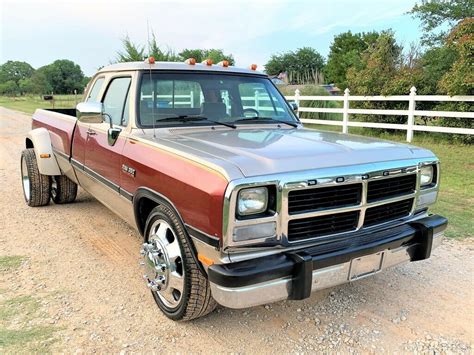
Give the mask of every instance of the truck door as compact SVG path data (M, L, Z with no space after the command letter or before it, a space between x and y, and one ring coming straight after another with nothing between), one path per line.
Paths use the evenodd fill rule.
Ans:
M87 133L87 140L85 146L85 155L84 172L92 178L87 189L100 200L114 210L112 205L115 198L119 193L122 158L122 153L126 140L124 132L121 132L115 142L109 142L108 131L110 127L110 122L102 122L104 123L90 124ZM109 116L112 121L113 127L124 130L128 123L129 117L129 92L131 81L131 76L126 76L113 77L108 84L102 99L104 106L104 112Z

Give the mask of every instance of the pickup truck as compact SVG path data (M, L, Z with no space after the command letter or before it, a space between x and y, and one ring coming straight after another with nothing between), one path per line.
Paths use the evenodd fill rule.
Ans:
M300 300L310 297L312 292L366 277L398 264L427 259L440 243L447 224L446 218L431 214L428 209L437 199L440 177L440 162L431 151L413 146L352 135L304 128L295 112L295 103L288 103L266 74L257 71L254 65L247 69L230 66L225 61L215 64L208 60L200 64L191 59L183 63L156 62L152 58L144 62L113 64L102 69L93 77L85 91L84 100L74 109L37 109L21 157L21 174L25 201L30 206L45 206L51 201L58 204L74 202L79 185L138 230L143 240L141 252L144 279L160 310L172 320L188 320L209 314L218 304L232 308L245 308L283 300Z

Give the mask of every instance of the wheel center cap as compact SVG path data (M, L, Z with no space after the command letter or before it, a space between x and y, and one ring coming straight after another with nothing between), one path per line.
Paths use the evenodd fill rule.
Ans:
M153 239L148 243L144 243L141 253L144 257L144 261L145 273L144 277L147 282L149 288L150 288L154 291L158 291L165 290L168 286L170 263L167 255L166 254L166 250L159 240Z

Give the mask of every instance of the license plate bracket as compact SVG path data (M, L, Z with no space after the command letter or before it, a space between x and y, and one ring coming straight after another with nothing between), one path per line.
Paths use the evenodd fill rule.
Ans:
M384 251L373 254L352 259L351 262L349 274L349 281L353 281L370 276L380 271L383 265Z

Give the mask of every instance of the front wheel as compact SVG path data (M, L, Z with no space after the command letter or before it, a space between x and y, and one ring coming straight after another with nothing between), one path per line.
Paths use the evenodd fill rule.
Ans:
M201 273L192 256L190 246L187 241L183 225L172 210L166 206L160 205L152 210L147 220L145 231L145 241L142 252L145 259L145 278L148 285L158 306L167 317L173 320L189 320L201 317L213 311L217 304L212 297L208 281Z
M34 149L30 148L22 151L21 158L21 170L22 186L25 200L29 207L45 206L49 203L51 194L50 191L50 177L42 174L39 171L35 154Z

